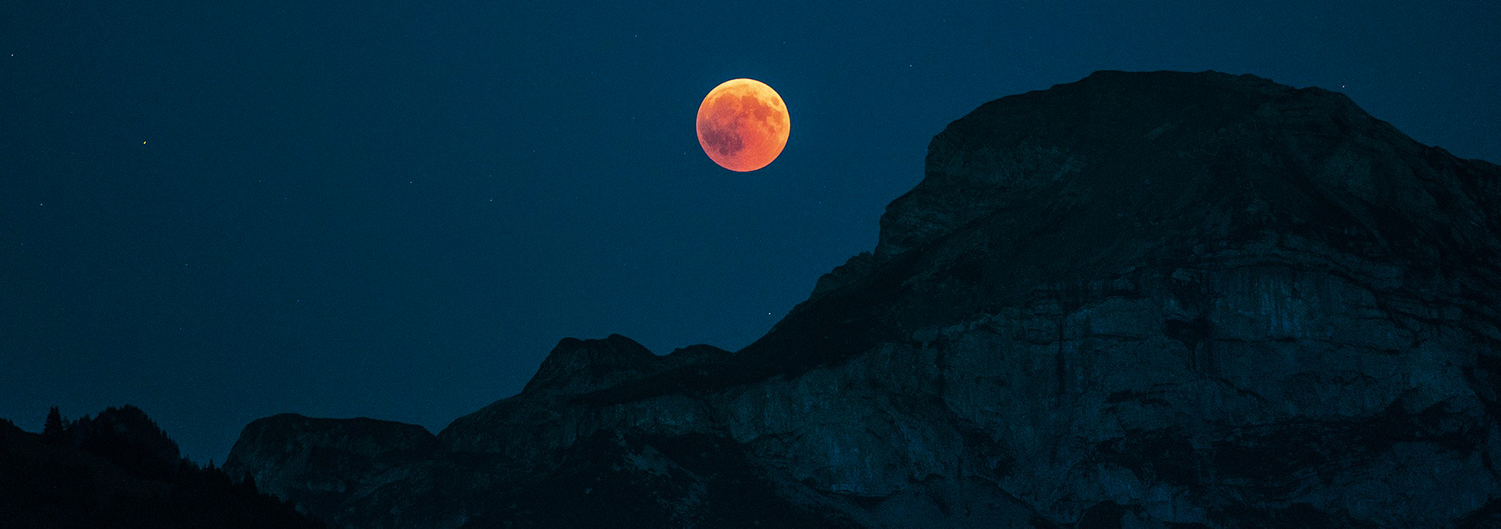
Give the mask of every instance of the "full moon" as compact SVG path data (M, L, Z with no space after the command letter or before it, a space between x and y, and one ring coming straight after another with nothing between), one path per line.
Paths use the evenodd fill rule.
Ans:
M704 152L717 164L732 171L747 172L761 169L776 159L785 147L790 131L790 118L785 104L779 95L769 86L756 80L742 78L724 82L710 91L701 104L697 114L697 135Z

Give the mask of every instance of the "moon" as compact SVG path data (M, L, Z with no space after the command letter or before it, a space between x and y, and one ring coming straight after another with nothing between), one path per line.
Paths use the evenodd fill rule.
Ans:
M784 149L790 133L790 117L786 106L779 94L766 84L752 79L741 78L723 82L708 93L700 105L697 115L697 135L704 152L717 164L732 171L747 172L761 169L776 159Z

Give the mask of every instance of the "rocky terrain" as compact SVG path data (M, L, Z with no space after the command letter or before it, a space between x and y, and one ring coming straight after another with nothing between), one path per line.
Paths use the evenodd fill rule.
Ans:
M333 420L280 415L249 424L223 467L338 527L1027 527L1032 528L1501 527L1501 429L1501 167L1419 144L1335 92L1218 73L1098 73L1078 82L995 100L953 123L931 141L923 182L887 207L877 247L822 277L812 295L761 339L737 353L697 345L658 357L626 337L561 341L523 392L458 419L436 435L416 426L365 419Z

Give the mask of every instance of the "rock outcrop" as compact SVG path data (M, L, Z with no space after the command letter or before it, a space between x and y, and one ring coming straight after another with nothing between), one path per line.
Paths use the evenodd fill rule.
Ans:
M1501 302L1501 167L1418 144L1337 93L1224 74L1099 72L1079 82L990 102L952 124L930 144L924 181L887 207L878 246L821 279L814 293L760 340L733 355L701 345L658 358L624 337L560 343L522 393L460 418L435 437L388 423L356 440L344 432L366 425L280 416L252 423L224 467L345 527L729 526L912 527L1492 527L1501 523Z

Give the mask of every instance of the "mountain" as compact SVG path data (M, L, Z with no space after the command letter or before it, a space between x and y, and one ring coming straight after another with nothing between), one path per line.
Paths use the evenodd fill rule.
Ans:
M177 444L140 409L127 405L65 423L54 407L43 434L26 433L7 420L0 420L0 526L7 529L134 528L164 529L217 527L230 528L321 528L325 525L297 512L293 506L258 491L253 482L232 480L218 468L202 468L179 456Z
M1419 144L1335 92L1213 72L1098 72L1081 81L992 101L950 125L930 143L924 180L886 208L878 245L821 278L811 296L757 342L735 353L698 345L658 357L624 336L560 342L522 392L458 419L436 435L415 426L379 421L273 416L248 425L224 466L339 527L1024 527L1028 528L1501 527L1501 308L1501 167Z

